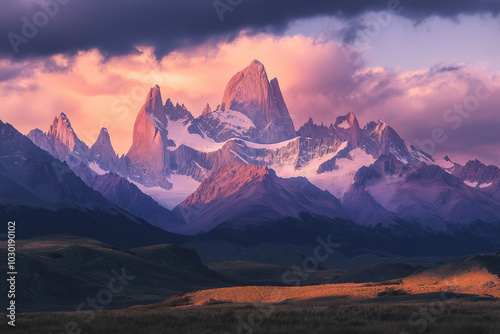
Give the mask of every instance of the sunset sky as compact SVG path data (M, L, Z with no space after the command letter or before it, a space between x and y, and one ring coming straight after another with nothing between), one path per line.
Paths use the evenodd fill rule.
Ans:
M197 117L208 102L214 108L219 104L228 79L256 58L264 64L270 78L278 77L287 104L297 129L311 116L318 123L332 124L337 116L352 112L356 114L362 126L369 121L381 119L388 123L410 144L428 142L437 130L447 138L436 143L434 157L441 158L446 154L459 163L475 158L500 166L500 45L498 41L500 2L495 0L416 0L386 1L370 0L348 1L317 0L313 1L255 0L208 1L56 0L0 0L2 11L0 15L0 119L13 125L26 135L34 127L46 131L55 115L66 112L78 136L90 146L95 140L101 127L106 125L117 153L126 153L131 144L133 123L150 87L159 83L163 97L185 105Z

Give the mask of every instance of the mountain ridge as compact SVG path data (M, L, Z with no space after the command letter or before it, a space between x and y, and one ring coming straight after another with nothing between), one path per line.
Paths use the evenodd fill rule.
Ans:
M112 162L100 161L94 154L84 160L76 154L69 153L68 166L88 181L97 174L115 173L127 181L137 184L141 191L158 203L164 203L167 199L181 219L203 221L202 216L211 217L210 229L223 224L230 227L237 217L229 217L220 212L220 208L232 208L238 203L247 206L232 195L246 196L243 192L250 183L256 187L251 189L256 197L272 194L263 205L267 209L271 203L280 203L289 208L288 212L266 211L272 216L246 220L249 226L254 225L256 220L268 221L290 217L297 218L301 207L308 213L351 219L354 223L371 228L383 227L411 231L413 226L452 234L459 229L500 223L500 180L498 169L475 161L462 166L448 159L438 160L406 143L390 125L380 120L360 125L354 113L335 117L329 125L315 124L312 117L296 131L276 78L269 81L264 65L257 61L253 62L229 80L220 106L214 110L208 104L196 119L184 104L174 103L168 97L164 104L159 85L151 88L134 124L134 141L127 155L119 159L115 158L108 135L102 129L98 141L91 148L103 146ZM325 208L328 201L335 204L327 212L314 210L299 203L295 205L284 204L278 190L313 198L317 206ZM245 181L222 177L227 166L235 166L242 175L255 167L255 176ZM58 151L51 148L39 130L33 130L29 138L53 155ZM215 175L236 188L232 194L226 188L222 197L213 196L219 189ZM221 201L231 197L234 202L207 209L212 201ZM240 213L247 216L260 213L256 206L248 205L248 212ZM56 126L68 125L59 118ZM199 224L198 231L208 231ZM245 224L234 224L240 228Z

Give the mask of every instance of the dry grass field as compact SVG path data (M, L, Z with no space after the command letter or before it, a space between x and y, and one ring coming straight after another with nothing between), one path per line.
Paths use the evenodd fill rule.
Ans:
M497 334L500 330L500 303L496 301L474 301L466 298L447 303L436 313L432 301L400 302L395 301L373 302L326 303L322 306L310 306L297 304L260 306L254 305L228 305L222 304L188 307L181 307L134 310L129 309L97 312L91 322L86 322L90 317L89 313L79 314L72 312L39 313L19 314L16 328L5 331L9 333L77 333L80 328L82 333L130 334L134 333L167 334L189 333L194 334L237 334L241 333L284 334L296 333L305 334L342 334L411 333L446 334ZM65 326L76 326L73 331L65 331ZM5 328L5 316L0 322L1 328Z

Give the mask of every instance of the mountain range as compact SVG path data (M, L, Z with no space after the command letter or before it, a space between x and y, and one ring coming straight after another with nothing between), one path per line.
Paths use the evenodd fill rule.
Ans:
M380 120L361 126L353 113L334 118L330 125L316 124L311 118L297 130L291 118L277 79L269 80L264 66L255 59L251 64L230 79L219 106L213 111L209 103L197 118L182 104L174 104L171 99L163 100L159 85L151 88L134 124L132 145L127 153L119 157L113 148L108 130L102 128L97 140L90 148L78 138L67 116L63 112L54 119L47 132L37 129L30 131L28 138L47 153L42 160L54 161L68 167L80 179L62 183L68 187L86 187L80 198L64 197L69 206L83 207L95 197L116 211L123 210L132 216L168 231L188 235L221 235L217 231L254 232L259 229L270 231L277 226L287 229L285 222L320 233L321 227L339 224L358 235L368 236L383 232L390 238L406 235L415 236L424 241L442 235L460 242L469 240L474 247L486 250L500 246L500 169L473 160L462 166L448 158L436 159L418 148L408 145L391 126ZM15 164L14 152L10 152L10 159L3 155L0 166L3 177L21 173L32 182L39 182L41 187L52 187L37 168L25 172L11 169L11 175L4 172L7 164ZM45 190L22 187L17 190L27 206L36 206ZM3 131L16 131L2 122L2 143L9 139L24 148L31 146L22 135L7 135ZM300 243L300 228L293 241Z
M0 216L6 221L16 221L16 235L20 238L25 238L48 234L69 233L98 239L123 247L133 247L168 242L181 242L183 238L156 227L115 204L90 187L70 169L66 163L59 160L35 145L27 138L10 125L0 121ZM65 152L64 146L57 146L61 142L57 142L50 147L57 147L58 152ZM77 138L74 134L68 131L72 138ZM74 151L69 154L78 154Z

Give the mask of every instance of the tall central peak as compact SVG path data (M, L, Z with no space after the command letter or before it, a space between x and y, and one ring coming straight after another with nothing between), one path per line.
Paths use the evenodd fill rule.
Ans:
M145 111L148 115L152 116L162 123L165 127L168 122L166 116L165 110L163 105L160 87L156 85L152 88L151 88L146 99L144 106Z
M158 185L158 182L162 184L167 188L172 187L164 177L169 174L169 154L167 148L170 144L167 131L168 120L165 108L163 104L159 85L155 85L149 92L145 101L136 118L134 125L132 145L126 155L135 171L135 175L139 175L135 180L147 185Z
M234 75L227 85L222 101L221 108L222 111L229 109L240 112L250 118L257 128L256 138L251 138L261 143L274 143L290 139L295 137L295 128L284 100L278 82L276 78L270 82L263 64L257 60L253 60L246 68Z

